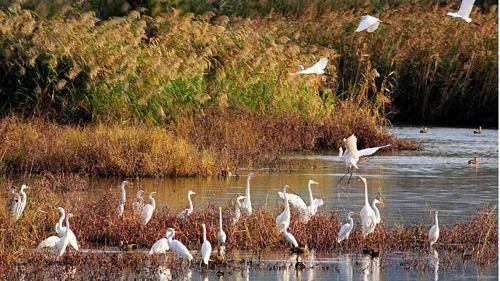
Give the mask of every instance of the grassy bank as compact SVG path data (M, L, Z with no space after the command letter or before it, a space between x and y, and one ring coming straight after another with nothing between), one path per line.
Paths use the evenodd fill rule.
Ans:
M66 193L54 192L43 180L32 184L37 185L36 189L29 190L28 204L22 218L14 224L10 224L10 218L3 208L0 214L0 227L3 233L0 237L0 262L4 266L17 261L17 256L28 253L41 241L52 234L57 217L55 206L64 206L66 210L76 215L71 224L82 248L97 248L105 246L117 246L120 240L130 244L137 244L139 248L149 248L154 241L164 236L166 227L176 228L176 238L185 243L188 248L194 250L200 248L200 224L205 223L208 228L208 239L215 243L218 220L216 208L197 208L189 218L181 221L177 219L175 210L163 207L157 208L152 219L145 228L140 225L139 219L132 214L131 199L127 202L124 218L117 217L115 207L118 202L118 193L109 191L102 199L95 202L73 200L79 197L76 191ZM376 231L367 239L362 238L360 226L357 224L347 243L341 245L336 243L336 236L342 220L336 211L326 213L321 211L306 224L301 223L296 213L292 214L293 218L289 230L300 243L306 243L318 251L360 253L367 245L382 252L397 251L423 251L428 249L427 235L428 225L419 224L415 225L397 226L382 224L377 226ZM498 258L498 232L496 221L496 213L491 208L485 208L472 217L460 221L450 226L441 226L440 238L436 246L438 250L446 250L481 263L496 262ZM257 252L268 250L286 251L287 245L275 226L275 216L282 210L268 211L258 209L250 217L242 217L236 226L223 225L228 237L227 250L236 249ZM224 222L228 222L229 206L224 206ZM430 217L421 219L430 221Z
M358 132L360 145L364 146L391 143L397 148L414 148L414 143L396 139L376 124L370 123L370 114L353 111L351 107L346 107L343 111L320 122L307 122L292 114L279 116L263 116L251 113L208 113L197 118L184 118L176 125L169 128L141 125L119 126L100 125L83 127L56 124L38 119L27 122L16 118L5 118L0 120L0 173L20 173L37 174L49 172L57 174L72 173L105 176L215 176L227 166L234 168L240 167L249 168L258 163L269 165L285 152L305 150L332 149L339 145L342 138L353 132Z

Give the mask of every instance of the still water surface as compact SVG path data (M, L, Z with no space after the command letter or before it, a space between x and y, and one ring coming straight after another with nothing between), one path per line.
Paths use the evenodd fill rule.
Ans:
M302 168L280 173L262 166L254 170L257 176L251 181L251 197L254 207L278 208L281 201L276 193L285 184L291 185L292 191L307 199L307 180L312 179L320 183L313 188L314 197L324 198L325 204L320 210L326 211L337 209L343 215L349 211L359 211L364 204L363 185L355 176L359 174L367 178L370 198L380 191L384 197L385 204L381 210L383 218L387 224L431 223L429 209L436 209L440 210L440 223L449 224L468 217L486 204L497 205L498 160L498 130L486 130L480 135L473 134L472 129L448 128L430 128L428 134L420 134L417 127L395 127L390 129L396 136L416 140L421 146L418 151L393 152L389 148L359 163L359 169L348 186L346 179L340 184L336 184L346 171L344 163L340 161L337 152L291 155L287 157L299 160ZM240 171L241 179L220 180L213 178L145 179L134 181L136 185L130 189L129 196L133 196L138 189L157 192L157 205L181 209L187 205L187 191L192 190L198 194L194 198L195 207L227 205L238 194L243 194L246 183L244 175L249 171ZM118 187L121 178L93 179L94 190L88 195L94 197L101 196L105 189ZM480 164L475 168L466 163L475 156L479 158Z

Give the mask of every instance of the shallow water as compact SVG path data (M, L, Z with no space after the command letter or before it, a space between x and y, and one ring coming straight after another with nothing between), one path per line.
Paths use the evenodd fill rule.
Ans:
M385 204L381 209L383 219L389 224L404 224L420 222L431 223L429 209L436 209L440 210L440 223L449 224L461 219L465 219L487 203L497 205L498 160L498 130L486 130L480 135L473 134L472 129L448 128L430 128L428 134L420 134L417 127L395 127L390 129L396 136L417 140L421 145L421 150L415 151L393 152L387 149L359 163L360 168L349 185L345 179L339 186L338 181L345 172L345 164L338 159L337 152L313 154L295 154L288 157L300 160L301 166L306 168L283 172L278 172L262 167L254 170L257 176L251 181L251 198L254 207L277 208L281 202L276 193L285 184L290 185L295 193L307 198L307 180L312 179L320 183L312 188L315 197L324 198L325 204L320 210L325 211L337 208L343 215L350 211L359 211L364 204L363 185L355 176L359 174L367 178L370 198L374 197L376 192L380 191L384 197ZM135 186L129 189L128 196L134 196L138 189L157 192L157 205L180 209L187 207L187 190L195 190L194 207L227 205L238 194L244 194L246 182L244 175L249 171L241 171L241 179L219 180L212 178L148 179L134 180ZM89 196L94 197L101 196L105 189L116 188L117 192L121 178L93 179L93 189ZM481 160L477 167L468 166L467 161L475 156Z

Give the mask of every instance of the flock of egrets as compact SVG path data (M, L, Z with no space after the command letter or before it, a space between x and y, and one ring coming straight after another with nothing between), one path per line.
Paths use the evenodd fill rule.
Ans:
M284 200L284 209L276 218L276 228L283 234L283 238L289 243L292 251L298 253L307 252L307 245L298 243L293 234L288 231L292 216L291 217L290 205L297 209L302 223L307 223L316 213L323 204L323 200L313 196L312 187L316 182L310 179L308 186L309 206L299 195L287 193L288 185L283 186L283 192L278 192L278 196ZM78 251L79 247L75 235L70 227L69 219L73 216L70 212L66 214L64 208L58 207L59 219L55 226L55 231L57 235L51 236L40 242L37 248L51 250L58 256L63 256L68 245ZM370 235L381 221L381 217L377 204L383 204L383 198L379 192L370 204L366 179L359 176L364 184L364 193L365 203L360 212L361 226L363 237ZM352 135L344 140L345 150L339 148L340 159L347 165L347 172L340 180L350 173L349 181L351 178L353 168L358 169L358 162L360 157L372 155L380 149L389 145L358 150L356 135ZM224 259L225 252L226 234L223 229L222 210L219 206L219 227L217 235L217 241L218 249L216 254L212 255L212 246L207 237L205 224L201 223L203 239L200 262L208 266L209 260L219 261ZM164 254L168 251L172 251L179 258L191 261L194 257L183 243L174 239L175 233L174 228L167 228L165 237L155 242L151 247L149 254ZM231 225L235 226L242 215L251 215L253 210L250 193L250 182L255 173L249 173L247 177L245 195L237 197L231 210L230 219ZM152 218L156 208L154 196L155 192L149 194L149 204L145 204L143 197L144 190L137 191L136 199L132 206L132 210L142 225L146 225ZM13 186L7 204L11 213L12 219L15 223L21 216L26 206L27 195L25 191L28 186L22 185L19 194ZM339 243L348 239L350 234L354 227L353 212L349 212L347 216L348 222L341 226L335 239ZM122 193L119 198L116 212L118 216L122 216L125 210L126 198L126 186L131 183L123 181L120 188ZM429 231L428 238L431 247L439 238L438 214L436 210L435 215L435 223ZM188 208L180 211L177 216L178 219L183 219L191 215L194 210L192 196L194 192L188 191Z

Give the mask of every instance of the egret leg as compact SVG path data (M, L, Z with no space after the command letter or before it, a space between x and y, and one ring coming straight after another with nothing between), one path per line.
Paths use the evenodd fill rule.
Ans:
M352 177L352 167L350 170L350 176L348 180L348 184L350 184L350 181Z
M341 177L337 184L338 186L340 184L343 179L344 179L347 174L349 174L349 173L351 169L349 168L348 168L346 173Z

